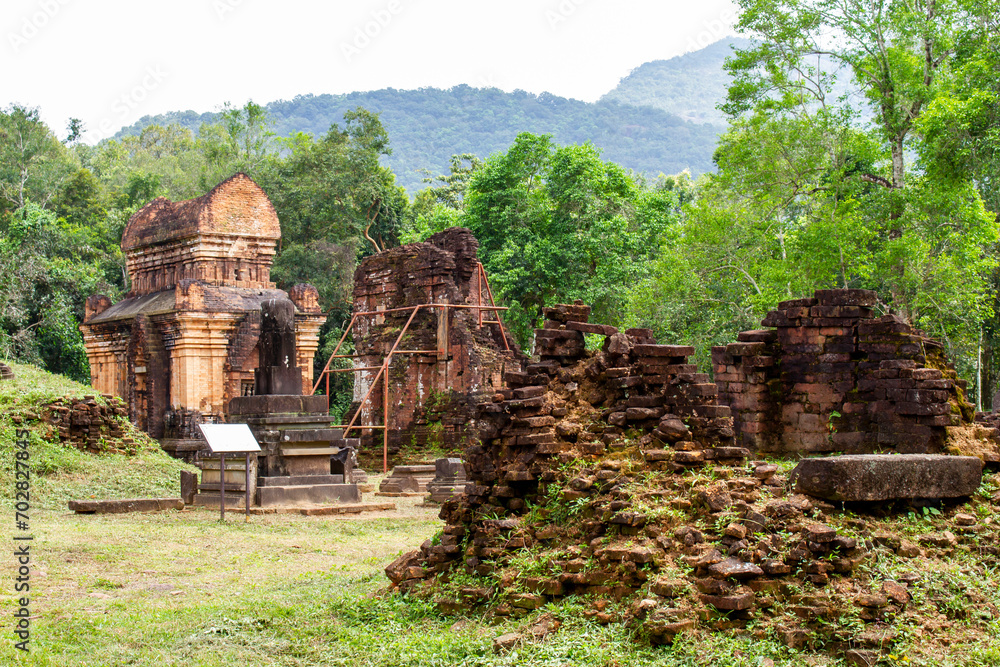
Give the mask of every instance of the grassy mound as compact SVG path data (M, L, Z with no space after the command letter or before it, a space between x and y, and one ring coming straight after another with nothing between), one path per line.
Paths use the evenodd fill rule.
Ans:
M61 397L79 397L96 394L92 388L28 365L9 364L15 373L15 379L0 382L0 497L6 500L14 498L15 441L17 428L29 431L29 445L31 478L31 503L34 508L57 509L65 508L68 500L98 498L165 497L179 495L179 472L194 469L190 466L172 458L162 451L157 443L123 418L121 424L124 436L136 443L135 455L110 454L94 455L61 444L44 421L46 405Z

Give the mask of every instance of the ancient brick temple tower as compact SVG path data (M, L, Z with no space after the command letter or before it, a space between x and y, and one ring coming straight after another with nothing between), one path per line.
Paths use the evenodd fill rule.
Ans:
M376 313L370 316L356 316L353 329L359 370L354 399L361 403L358 424L383 424L383 381L379 369L402 332L400 343L390 360L388 378L388 449L394 453L401 446L431 444L453 449L475 436L478 404L491 401L495 391L504 386L503 373L522 369L527 360L497 321L496 311L482 308L490 300L484 272L477 258L478 242L468 229L452 228L430 237L427 241L394 248L365 259L355 273L354 313ZM363 446L371 442L371 432L364 433ZM377 398L362 403L369 390ZM447 304L451 307L429 308L427 304ZM414 316L413 307L423 304Z
M130 417L139 427L163 441L165 449L182 453L197 437L197 422L223 420L231 398L253 392L254 371L258 364L261 302L269 299L290 298L295 305L295 332L298 366L303 369L302 391L311 390L313 357L318 347L318 332L323 320L315 287L297 284L289 293L276 289L268 275L280 233L278 217L265 192L247 176L239 172L199 198L177 202L158 197L132 216L124 231L122 244L133 289L116 305L103 295L88 297L82 330L91 368L91 384L99 391L120 396L128 403Z

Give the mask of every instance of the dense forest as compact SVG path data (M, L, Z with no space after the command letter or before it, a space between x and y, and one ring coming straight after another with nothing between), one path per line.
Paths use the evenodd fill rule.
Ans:
M447 170L449 155L469 153L484 157L507 148L520 131L552 135L556 142L569 144L590 141L603 150L606 158L633 170L655 176L689 169L695 176L712 169L711 156L723 126L689 122L657 108L630 106L608 101L592 104L547 94L536 95L522 91L508 93L495 88L481 89L463 85L449 89L385 90L337 95L305 95L265 105L275 134L284 138L302 131L320 137L349 110L361 107L376 113L392 138L393 152L383 162L395 172L398 182L412 195L422 187L426 169L435 175ZM115 137L138 136L147 126L176 124L197 132L203 123L216 123L220 114L189 111L144 117Z
M596 126L581 127L576 139L538 130L526 120L489 155L459 148L443 168L436 157L409 154L390 119L358 102L325 128L286 135L273 110L252 103L184 124L148 124L137 132L89 146L80 142L77 122L60 138L29 108L11 105L0 114L0 354L85 380L87 369L78 327L85 296L99 291L117 297L129 290L118 243L127 218L156 195L179 199L200 195L235 171L245 171L266 189L279 214L283 237L272 275L283 287L302 280L316 284L329 318L322 334L328 348L349 315L352 271L361 257L459 224L472 229L512 330L527 350L544 306L581 297L595 306L594 320L618 326L649 326L663 342L694 344L704 364L711 346L732 340L738 331L754 328L777 302L833 286L877 290L880 313L896 313L944 342L976 397L988 404L1000 378L1000 331L997 306L1000 145L1000 52L997 1L893 4L890 11L823 1L743 0L739 31L755 37L725 62L730 83L720 106L728 121L709 173L646 177L614 155ZM472 112L454 127L455 114L442 108L441 116L410 110L410 132L432 127L457 135L484 121ZM408 193L391 159L403 152L408 168L430 168L438 177L414 194ZM542 97L531 104L573 107L574 102ZM452 89L455 99L500 93ZM859 95L837 95L846 78Z

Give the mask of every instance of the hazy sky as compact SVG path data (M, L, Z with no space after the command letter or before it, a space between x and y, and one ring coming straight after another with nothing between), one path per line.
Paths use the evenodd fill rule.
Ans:
M550 93L592 102L614 87L619 79L644 62L675 56L702 47L730 33L737 11L729 0L676 1L668 0L329 0L322 2L296 0L4 0L0 12L0 107L14 102L40 107L44 120L62 137L69 117L83 118L88 130L85 140L93 142L146 115L173 110L213 111L227 100L241 106L248 98L260 103L307 94L339 93L386 88L449 87L460 83Z

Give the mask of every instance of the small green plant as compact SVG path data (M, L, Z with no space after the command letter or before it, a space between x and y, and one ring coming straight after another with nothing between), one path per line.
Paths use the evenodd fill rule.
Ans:
M941 515L941 511L935 507L929 506L925 506L916 511L911 510L907 514L907 518L912 522L929 522L933 520L933 518Z
M559 554L552 551L543 552L535 548L526 548L513 555L509 562L509 567L516 571L519 579L548 576L553 573L553 562L558 559Z
M828 436L828 440L832 442L834 436L837 432L837 427L834 421L838 419L842 416L838 411L834 410L829 413L827 422Z

